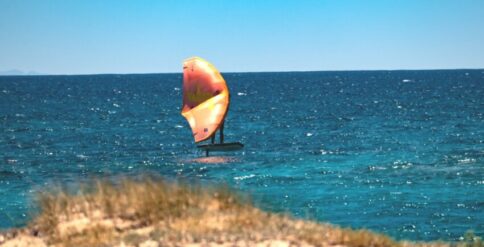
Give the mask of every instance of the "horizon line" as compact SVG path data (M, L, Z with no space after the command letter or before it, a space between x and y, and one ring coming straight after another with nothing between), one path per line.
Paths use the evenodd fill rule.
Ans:
M484 70L484 67L480 68L443 68L421 69L355 69L327 70L298 70L276 71L229 71L223 72L219 70L221 74L247 73L299 73L322 72L368 72L391 71L440 71L463 70ZM115 72L97 73L80 73L78 74L74 73L72 74L68 73L64 74L62 73L56 74L58 73L46 74L42 73L32 74L4 75L0 74L0 76L6 76L4 77L13 76L85 76L108 75L132 75L165 74L183 74L183 70L178 72L135 72L119 73Z

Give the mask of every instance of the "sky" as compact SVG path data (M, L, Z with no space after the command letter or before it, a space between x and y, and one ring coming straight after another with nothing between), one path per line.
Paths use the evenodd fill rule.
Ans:
M45 74L153 73L182 72L182 60L192 56L200 56L211 62L222 72L292 71L431 69L484 68L484 0L374 0L370 1L350 0L286 0L205 0L114 1L68 0L0 0L0 71L12 70L33 71Z

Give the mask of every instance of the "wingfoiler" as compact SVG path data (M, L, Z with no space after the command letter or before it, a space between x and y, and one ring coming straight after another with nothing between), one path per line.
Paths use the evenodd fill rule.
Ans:
M239 142L225 143L223 132L225 119L230 105L230 94L228 88L224 79L217 69L207 61L198 57L194 57L185 60L183 64L183 104L181 113L187 120L191 128L195 142L196 144L210 139L211 143L198 145L197 147L206 152L207 157L210 151L232 151L240 149L244 146ZM219 143L215 143L215 137L218 130L220 135Z

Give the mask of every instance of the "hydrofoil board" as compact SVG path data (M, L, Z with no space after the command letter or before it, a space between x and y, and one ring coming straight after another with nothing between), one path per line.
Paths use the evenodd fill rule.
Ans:
M242 149L244 145L242 143L238 142L235 142L231 143L226 143L210 144L198 145L197 147L202 150L205 151L234 151Z

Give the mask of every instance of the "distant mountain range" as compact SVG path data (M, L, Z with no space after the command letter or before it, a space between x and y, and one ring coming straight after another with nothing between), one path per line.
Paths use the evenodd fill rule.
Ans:
M24 71L13 69L14 70L0 71L0 75L40 75L42 74L34 71Z

